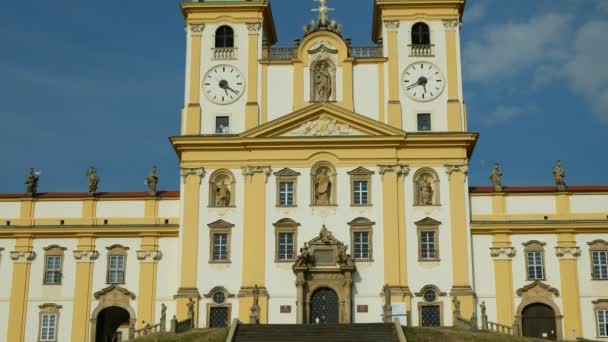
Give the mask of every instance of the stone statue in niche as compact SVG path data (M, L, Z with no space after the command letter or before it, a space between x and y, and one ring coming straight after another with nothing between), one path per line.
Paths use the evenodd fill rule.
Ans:
M226 180L221 180L217 185L216 183L216 188L215 205L218 207L226 207L230 206L231 202L231 193Z
M433 177L427 174L425 174L420 177L419 184L419 205L433 205L433 196L434 192L432 187L432 183Z
M328 61L323 60L315 64L313 72L314 82L313 101L320 102L326 102L331 100L333 95L333 78L332 67Z
M502 190L502 175L503 175L501 171L498 163L496 163L494 168L490 176L490 179L492 183L495 192L501 192Z
M88 180L88 191L91 195L97 192L100 179L98 175L95 167L90 167L87 171L86 175Z
M331 172L328 168L324 167L319 169L319 170L315 177L315 205L330 205L331 203L332 182L331 179Z

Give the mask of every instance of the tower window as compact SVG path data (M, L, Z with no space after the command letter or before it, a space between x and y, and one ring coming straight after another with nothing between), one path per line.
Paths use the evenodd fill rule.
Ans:
M418 23L414 24L412 28L412 35L411 39L412 45L430 45L430 30L428 25L419 21Z
M419 113L417 116L417 123L418 131L431 131L431 115L428 113Z
M230 26L224 25L219 27L216 31L215 36L215 48L234 48L234 30Z
M215 133L218 134L225 134L229 133L229 126L230 120L228 116L217 116L216 118L215 129Z

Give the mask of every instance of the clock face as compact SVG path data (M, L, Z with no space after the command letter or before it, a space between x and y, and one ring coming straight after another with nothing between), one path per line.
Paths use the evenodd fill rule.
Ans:
M429 101L433 100L439 96L445 87L445 79L441 71L435 64L428 62L416 62L407 67L402 74L402 86L407 95L411 98L417 101Z
M236 67L229 65L217 65L210 69L206 74L203 80L203 90L208 99L214 103L224 105L233 103L243 95L245 88L245 81L243 75Z

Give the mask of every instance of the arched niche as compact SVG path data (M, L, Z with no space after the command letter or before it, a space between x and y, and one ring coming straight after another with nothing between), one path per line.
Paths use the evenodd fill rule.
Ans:
M440 181L437 173L432 168L420 168L414 175L414 205L419 206L427 206L440 205Z
M221 169L216 171L209 177L209 207L213 207L222 208L235 206L235 197L236 181L234 175L229 170Z
M332 59L327 56L319 55L313 62L310 67L310 102L336 102L336 97L337 68Z
M311 168L311 206L332 206L337 205L337 175L335 167L330 162L318 162Z

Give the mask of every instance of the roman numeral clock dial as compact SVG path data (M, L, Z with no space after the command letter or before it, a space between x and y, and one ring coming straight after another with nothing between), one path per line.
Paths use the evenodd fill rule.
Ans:
M417 62L408 66L404 71L402 75L402 88L408 96L414 100L424 102L433 100L441 94L445 86L445 79L440 69L435 64L428 62Z
M225 105L233 103L239 99L243 95L245 88L245 82L244 77L240 71L236 67L229 65L217 65L209 70L204 77L203 82L203 90L207 98L213 103L221 105Z

